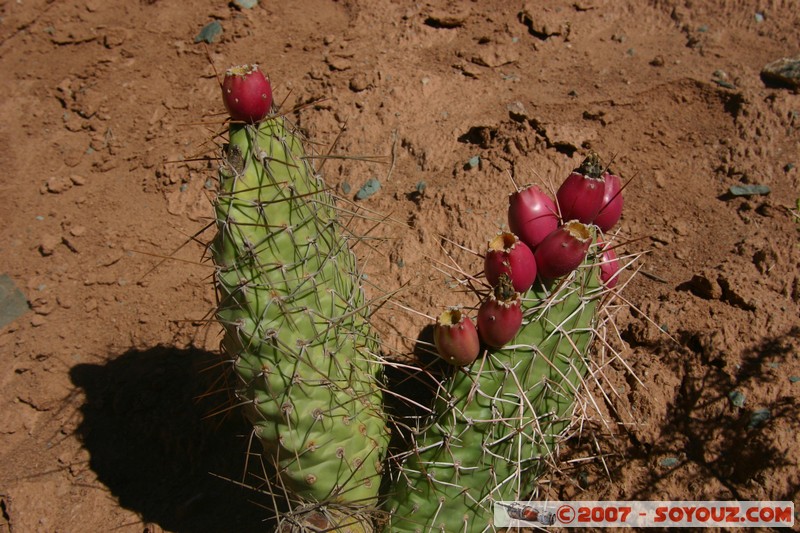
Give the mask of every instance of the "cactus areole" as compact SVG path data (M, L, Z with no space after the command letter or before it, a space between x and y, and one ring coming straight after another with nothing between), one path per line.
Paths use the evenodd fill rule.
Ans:
M381 466L389 438L382 407L382 393L379 386L378 341L368 322L368 313L356 264L338 220L335 205L307 158L303 141L282 116L272 116L255 125L232 123L219 174L219 188L215 202L216 235L211 245L218 299L217 318L224 328L222 347L239 381L235 392L253 426L265 462L274 473L269 481L272 493L285 495L293 506L322 502L359 506L375 505L378 495Z

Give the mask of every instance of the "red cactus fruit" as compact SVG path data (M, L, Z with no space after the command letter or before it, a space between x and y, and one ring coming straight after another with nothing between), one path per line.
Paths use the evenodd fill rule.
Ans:
M239 65L227 70L222 86L223 101L232 120L251 124L259 122L265 118L270 112L272 104L272 94L271 85L262 72L258 69L258 65Z
M535 255L539 276L544 279L555 279L567 275L578 267L584 260L593 238L593 233L590 227L575 219L566 223L547 236L537 248Z
M600 277L602 282L607 288L611 289L615 287L619 280L618 274L620 270L620 264L616 253L613 248L612 248L598 240L597 244L601 252L600 255Z
M607 232L615 226L620 219L623 207L623 198L621 192L622 186L620 177L616 175L606 172L604 175L604 192L602 206L594 220L594 224L598 226L603 232Z
M508 221L510 230L532 250L550 233L557 228L559 221L557 209L552 199L538 187L533 184L509 195Z
M465 366L471 364L478 356L480 352L480 344L478 334L475 326L471 319L465 315L459 307L452 307L445 311L438 317L434 332L434 342L440 357L448 363L455 366Z
M489 241L484 263L484 271L488 282L493 286L497 285L501 275L507 275L511 280L514 290L520 293L526 292L531 286L536 278L537 270L533 253L528 246L519 239L515 234L508 232L502 232Z
M480 306L477 317L477 327L480 339L488 346L495 348L500 348L509 342L515 337L521 326L523 315L521 307L521 298L519 292L515 292L508 276L503 274L499 283L495 288L493 292Z
M597 155L592 153L582 162L581 166L573 171L562 184L558 190L556 196L562 220L578 220L585 224L592 224L603 205L605 186L603 175L604 170Z

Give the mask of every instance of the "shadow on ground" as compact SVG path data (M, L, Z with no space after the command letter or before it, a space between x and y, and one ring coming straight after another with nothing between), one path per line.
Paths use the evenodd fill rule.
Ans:
M800 403L794 394L780 394L768 404L752 401L747 395L752 391L778 387L778 383L789 378L783 369L793 357L800 343L800 327L794 327L782 335L766 338L743 352L733 368L727 367L689 333L684 336L685 348L676 352L674 372L683 377L668 419L664 423L663 440L651 447L634 446L631 456L647 460L672 455L676 456L675 464L640 479L639 490L635 495L637 499L656 499L660 493L662 480L680 473L681 469L693 465L703 474L702 479L690 481L689 489L701 491L702 481L708 477L716 478L725 489L723 493L702 496L720 499L752 499L754 483L765 477L782 477L796 469L796 458L787 455L784 437L800 432ZM796 500L800 492L795 480L787 480L783 490L771 497L776 500Z
M249 435L248 425L234 412L228 416L211 414L231 404L220 381L222 372L214 367L219 356L199 350L156 347L143 351L129 351L102 364L82 364L71 368L70 375L73 383L85 392L86 402L81 408L83 419L77 433L91 456L90 466L123 507L140 514L144 522L154 523L166 530L189 533L268 531L272 525L266 521L273 512L264 508L265 497L253 490L236 484L243 479Z

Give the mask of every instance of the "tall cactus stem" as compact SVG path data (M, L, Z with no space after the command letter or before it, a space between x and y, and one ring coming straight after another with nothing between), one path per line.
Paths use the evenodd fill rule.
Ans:
M260 444L264 462L274 473L267 481L271 491L281 494L293 508L324 507L367 509L377 502L382 465L389 437L383 413L378 339L368 322L369 313L354 255L337 217L335 202L312 166L302 138L281 115L273 115L258 124L231 124L219 174L219 187L214 205L217 232L210 249L216 267L215 282L218 298L217 318L224 328L223 346L237 377L236 394Z

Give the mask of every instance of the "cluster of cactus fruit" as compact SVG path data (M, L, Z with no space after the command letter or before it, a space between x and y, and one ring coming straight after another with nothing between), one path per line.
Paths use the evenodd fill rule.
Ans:
M621 218L623 203L621 178L601 166L598 156L593 153L576 169L572 171L558 189L555 202L538 187L531 185L510 195L508 214L509 232L501 232L489 241L484 260L484 275L492 288L477 311L477 329L459 308L452 308L442 313L437 321L434 338L438 353L447 362L460 366L472 364L479 355L481 342L489 348L501 348L514 338L522 327L522 298L538 279L541 285L551 285L579 268L586 260L593 243L599 252L599 276L605 287L612 288L618 283L619 261L613 248L606 246L596 234L609 232Z
M384 405L380 342L369 321L369 311L346 232L340 227L334 200L315 171L301 135L273 108L270 83L256 65L230 68L221 87L231 121L219 171L219 186L215 200L216 234L210 248L216 266L217 316L225 331L222 346L237 377L236 393L260 443L270 489L289 504L281 531L408 532L492 530L493 502L527 498L572 419L576 393L589 370L588 354L601 298L616 282L619 266L615 255L597 238L617 223L622 207L620 179L603 168L592 155L561 185L555 202L533 185L509 195L509 230L491 239L484 263L484 274L491 289L477 309L477 329L464 308L450 308L440 316L434 329L434 342L440 357L452 365L438 382L429 416L415 424L411 448L389 455L390 420Z

